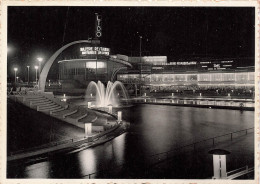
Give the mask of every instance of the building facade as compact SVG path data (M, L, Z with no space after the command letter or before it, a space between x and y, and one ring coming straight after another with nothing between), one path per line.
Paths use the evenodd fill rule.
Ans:
M150 91L171 91L177 89L181 90L211 88L239 88L252 89L254 88L255 78L254 66L247 63L254 63L253 59L249 58L235 59L209 59L199 58L191 60L185 60L173 62L168 62L166 57L160 56L162 57L152 57L132 58L128 58L128 62L132 63L134 66L132 70L124 71L120 72L117 76L117 80L121 81L126 85L130 85L135 84L142 88L148 89Z
M63 88L83 88L85 89L89 82L94 81L100 81L106 84L108 81L112 81L116 79L116 73L121 70L125 70L132 67L132 65L124 60L118 59L117 55L111 55L110 48L105 47L98 44L78 44L68 49L62 53L58 60L59 68L59 80Z

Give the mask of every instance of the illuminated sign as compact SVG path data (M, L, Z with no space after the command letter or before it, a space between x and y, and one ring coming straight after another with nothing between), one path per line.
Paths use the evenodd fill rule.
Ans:
M101 16L96 13L96 17L95 32L95 37L98 38L102 36L102 32L101 21Z
M93 54L102 55L108 55L110 54L110 50L109 48L101 47L82 47L81 46L80 51L83 56L86 55L95 55Z

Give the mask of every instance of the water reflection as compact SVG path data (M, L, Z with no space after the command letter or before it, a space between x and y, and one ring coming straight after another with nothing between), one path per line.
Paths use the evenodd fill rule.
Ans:
M97 168L96 167L96 157L95 153L93 149L89 149L82 151L78 153L78 162L80 169L81 175L83 176L87 174L96 172Z
M48 178L50 177L50 173L51 167L50 169L50 164L47 160L46 162L37 163L26 167L25 172L24 171L25 175L24 177L27 178Z
M117 177L127 178L136 176L142 168L134 168L136 160L145 164L151 161L147 158L154 154L167 151L187 144L192 142L235 131L252 127L254 126L254 112L248 111L241 112L236 110L213 109L185 107L157 105L145 105L147 104L121 109L125 119L132 123L128 132L102 145L91 148L75 153L67 155L60 155L53 158L48 162L44 162L34 165L29 166L24 169L21 165L14 169L9 177L22 177L14 174L23 170L26 178L78 178L87 177L88 174L103 170L109 170L114 173L119 173ZM129 166L118 167L125 163L131 163ZM247 144L253 144L252 141ZM100 178L100 175L95 176ZM181 162L177 164L183 164Z

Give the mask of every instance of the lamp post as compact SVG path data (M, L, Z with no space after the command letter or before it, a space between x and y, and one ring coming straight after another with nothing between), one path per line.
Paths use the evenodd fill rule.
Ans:
M42 57L38 57L37 59L39 63L39 75L41 72L41 63L43 60L43 58Z
M141 91L142 85L141 87L142 80L141 82L142 72L142 58L141 60L142 52L141 48L142 44L142 36L139 36L140 40L140 97L142 95Z
M15 85L16 83L16 73L18 69L19 68L14 68L15 76Z
M36 86L37 84L37 74L38 66L35 66L36 74Z
M40 78L41 68L41 63L43 60L43 58L42 57L38 57L37 59L39 63L39 76ZM38 79L38 85L41 85L39 83L40 81Z
M29 70L30 66L27 66L28 72L28 86L29 84Z
M17 75L16 80L17 78L17 84L19 81L19 77Z

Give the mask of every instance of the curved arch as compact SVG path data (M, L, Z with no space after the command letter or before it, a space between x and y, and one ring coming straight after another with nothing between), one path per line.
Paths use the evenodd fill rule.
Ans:
M127 65L132 68L133 67L132 64L126 61L122 61L124 60L117 59L110 57L109 60L111 61L120 63L124 65Z
M124 70L128 68L126 67L121 67L116 69L115 69L112 74L111 79L112 83L113 82L116 75L120 70Z
M46 79L51 66L52 66L52 65L55 60L59 55L59 54L67 48L71 46L72 45L74 45L80 43L91 43L91 41L89 40L80 40L76 41L69 43L62 47L53 54L45 64L40 74L39 81L39 89L44 92L45 88Z

